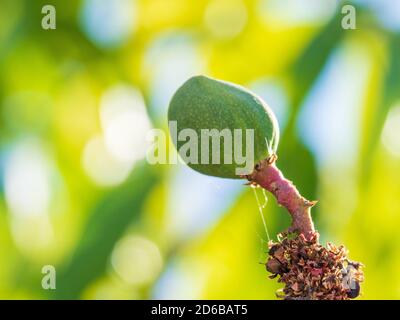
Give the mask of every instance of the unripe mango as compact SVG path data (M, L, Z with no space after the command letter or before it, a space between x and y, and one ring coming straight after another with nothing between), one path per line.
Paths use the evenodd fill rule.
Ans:
M198 144L194 146L198 155L198 161L185 161L191 168L203 174L225 178L240 178L236 169L244 166L243 162L239 165L236 155L237 151L241 151L242 156L252 156L245 153L248 146L246 139L246 129L253 129L254 139L252 166L247 174L251 173L255 164L276 152L279 139L279 129L277 121L272 111L261 98L244 88L235 84L202 76L195 76L186 81L175 93L169 105L168 116L171 136L181 156L189 149L181 150L188 140L176 139L176 134L171 122L176 122L178 136L185 129L192 129L196 132L199 139ZM212 139L206 142L201 139L203 129L216 129L220 132L232 133L232 147L230 152L227 143L230 141L221 136L219 152L221 157L220 163L212 163ZM208 147L209 153L207 156L208 162L201 158L204 142ZM235 139L235 132L239 129L242 133L241 139ZM224 160L231 158L233 163Z

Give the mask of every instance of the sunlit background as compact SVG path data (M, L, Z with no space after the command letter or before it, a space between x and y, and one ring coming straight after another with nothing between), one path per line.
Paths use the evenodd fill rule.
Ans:
M278 165L307 198L320 200L313 213L323 243L345 244L350 251L350 257L366 264L362 299L400 298L400 29L400 2L396 0L368 0L351 2L357 9L357 30L344 30L341 26L343 2L332 0L89 0L78 1L0 0L0 298L44 299L65 298L100 299L188 299L199 298L274 299L279 285L269 278L264 266L267 239L253 190L243 185L244 181L225 180L201 175L181 165L150 165L144 160L148 143L146 136L151 128L167 129L166 111L172 94L190 75L203 74L235 82L250 88L265 99L277 115L282 132ZM260 190L257 195L264 206L263 210L271 239L290 224L289 217L270 195L266 200ZM57 272L57 290L44 290L41 285L44 265L54 265ZM47 3L56 7L56 30L43 30L41 9Z

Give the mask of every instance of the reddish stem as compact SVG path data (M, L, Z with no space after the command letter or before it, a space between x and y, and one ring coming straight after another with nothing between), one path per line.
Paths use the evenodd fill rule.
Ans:
M256 165L255 169L252 174L246 176L249 181L262 187L272 193L276 198L278 203L286 208L289 212L292 218L292 224L288 231L291 232L297 232L303 235L308 240L317 236L311 216L311 207L315 205L317 201L310 201L304 198L293 184L293 183L285 178L280 170L275 165L276 156L271 157L262 161Z

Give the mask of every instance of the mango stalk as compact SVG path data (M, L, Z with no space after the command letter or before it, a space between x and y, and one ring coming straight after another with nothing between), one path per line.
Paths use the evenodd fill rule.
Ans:
M288 231L289 233L296 232L303 235L308 240L316 236L317 236L312 219L310 210L318 201L310 201L304 198L299 192L293 183L284 177L282 173L275 164L277 157L274 155L260 162L256 165L254 171L249 175L244 176L252 183L265 189L274 195L278 203L287 209L292 218L292 224Z

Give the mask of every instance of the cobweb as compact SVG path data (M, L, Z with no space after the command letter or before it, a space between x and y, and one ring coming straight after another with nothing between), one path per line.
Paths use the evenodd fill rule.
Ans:
M264 199L263 203L261 203L260 198L258 194L257 188L256 186L252 186L253 191L255 196L259 212L264 228L266 236L266 240L265 237L261 236L257 233L259 237L261 242L260 253L260 258L259 256L260 263L264 264L266 259L267 253L265 250L266 246L270 240L269 232L264 214L264 210L266 207L268 202L268 198L265 189L262 189L263 201Z

